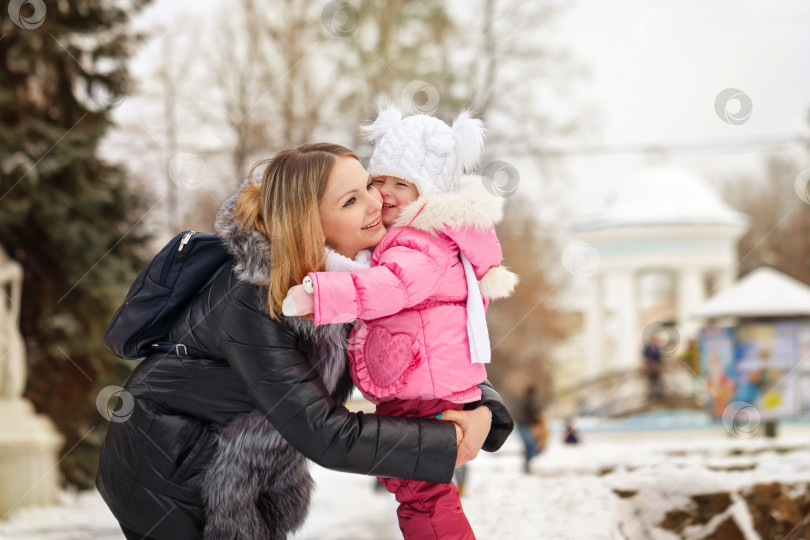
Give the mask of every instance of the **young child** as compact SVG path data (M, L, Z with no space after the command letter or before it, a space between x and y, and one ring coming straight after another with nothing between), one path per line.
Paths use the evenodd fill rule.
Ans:
M371 255L370 268L346 272L313 272L289 292L284 304L284 315L311 315L314 325L358 321L349 344L350 370L356 385L381 415L428 416L480 399L478 385L487 377L484 365L490 358L484 303L490 299L505 297L512 293L518 277L501 266L502 252L493 227L502 215L502 199L488 193L479 176L461 176L478 162L484 139L482 123L463 112L451 127L438 119L421 114L404 118L398 110L388 107L363 131L376 144L369 171L383 199L382 219L389 231ZM385 478L379 478L399 501L398 518L404 538L474 538L454 485ZM331 268L350 268L363 258L346 259L344 265L329 264ZM343 257L329 249L327 258Z

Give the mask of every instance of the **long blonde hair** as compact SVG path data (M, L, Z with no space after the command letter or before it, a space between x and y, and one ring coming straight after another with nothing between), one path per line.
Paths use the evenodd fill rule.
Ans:
M248 184L237 199L234 215L244 230L253 227L269 239L271 245L270 256L271 273L266 307L270 316L277 321L283 300L289 288L301 282L309 271L323 271L325 260L325 236L321 225L318 207L325 191L327 179L338 157L350 157L359 160L356 154L349 149L339 145L327 143L313 143L281 151L272 158L257 162L251 169L249 179L257 168L266 165L261 184Z

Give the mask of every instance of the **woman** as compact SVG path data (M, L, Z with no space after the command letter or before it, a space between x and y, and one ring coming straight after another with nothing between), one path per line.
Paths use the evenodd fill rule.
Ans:
M475 457L479 448L495 451L512 430L512 421L500 398L488 383L481 384L482 400L468 405L466 411L448 411L441 420L352 414L342 406L352 389L345 355L347 328L338 324L315 328L309 320L281 318L281 304L287 291L310 271L325 269L325 244L349 259L382 240L381 200L354 152L333 144L313 144L282 152L267 162L261 186L247 186L222 206L215 230L235 261L222 267L175 321L169 339L210 354L210 358L192 359L153 354L138 365L124 386L134 399L134 410L126 422L111 424L101 456L97 487L129 538L184 539L201 538L282 538L301 525L306 515L312 483L303 456L332 469L378 476L449 482L455 467Z

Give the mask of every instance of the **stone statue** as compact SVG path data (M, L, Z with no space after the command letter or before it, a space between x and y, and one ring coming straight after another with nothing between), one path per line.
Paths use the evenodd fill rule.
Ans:
M11 259L0 246L0 521L19 506L55 504L59 485L58 453L65 439L59 434L50 418L42 414L37 414L31 402L23 397L26 384L26 349L19 327L23 273L21 264Z
M23 273L22 266L17 262L9 258L5 251L0 246L0 401L21 400L26 382L26 353L22 336L19 329L19 322Z

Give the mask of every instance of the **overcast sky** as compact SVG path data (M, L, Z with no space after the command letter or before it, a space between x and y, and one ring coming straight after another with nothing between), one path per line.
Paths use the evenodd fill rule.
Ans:
M585 61L593 74L594 88L606 117L605 137L610 143L675 142L715 138L742 137L808 130L804 120L810 107L810 2L799 0L758 1L700 0L657 1L627 0L607 2L592 0L579 2L564 17L557 31ZM737 88L751 97L753 110L748 122L738 126L721 122L714 111L714 98L725 88Z

